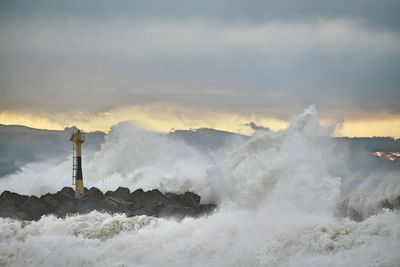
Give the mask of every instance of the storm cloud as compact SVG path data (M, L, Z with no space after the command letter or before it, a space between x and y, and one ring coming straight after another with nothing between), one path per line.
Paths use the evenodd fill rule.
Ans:
M254 113L258 112L282 119L310 104L317 104L324 114L340 111L349 116L368 116L373 112L399 114L400 25L398 17L399 5L397 1L337 1L323 5L318 1L290 1L275 3L264 1L157 1L142 3L132 1L108 2L47 2L1 1L0 46L0 105L1 111L58 112L80 111L92 113L105 112L124 106L154 104L178 105Z

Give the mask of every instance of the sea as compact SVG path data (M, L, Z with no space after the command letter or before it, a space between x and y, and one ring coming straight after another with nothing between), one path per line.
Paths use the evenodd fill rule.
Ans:
M164 192L182 193L189 190L200 195L202 203L215 203L218 207L213 213L199 218L158 218L145 216L127 217L123 214L109 214L96 211L86 214L58 218L54 216L44 216L40 220L29 222L0 217L0 266L183 266L239 266L400 266L400 211L394 207L400 199L400 176L398 170L359 170L353 166L355 161L347 147L338 145L332 136L340 123L321 123L316 108L312 106L293 117L287 129L275 132L266 130L256 132L248 138L234 136L227 138L214 149L199 147L179 139L142 129L129 121L115 125L106 136L100 150L84 157L83 167L85 187L95 186L104 191L113 190L120 186L128 187L131 191L141 188L148 190L157 188ZM44 161L26 165L21 170L0 179L0 189L26 194L41 194L58 191L65 186L70 186L72 161L70 156L61 162Z

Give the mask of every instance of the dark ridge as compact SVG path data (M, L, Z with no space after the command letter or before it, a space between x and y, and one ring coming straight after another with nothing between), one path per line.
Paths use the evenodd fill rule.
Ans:
M38 162L51 159L60 162L64 161L66 157L70 155L72 145L69 141L72 132L76 131L76 127L65 128L64 130L54 130L36 129L24 126L12 125L0 125L0 177L17 172L26 164L34 162ZM89 132L86 134L85 151L99 151L104 140L105 134L101 132Z
M145 191L138 189L131 193L128 188L120 187L114 191L107 191L105 194L95 187L89 189L85 188L85 197L81 200L75 200L74 191L71 187L64 187L63 189L53 194L48 193L39 197L22 195L8 191L4 191L0 196L0 217L31 221L38 220L44 215L48 215L52 214L62 218L67 215L88 213L94 210L110 213L124 213L129 217L140 215L145 215L157 217L174 217L180 219L187 216L196 217L212 213L217 206L213 204L200 204L200 196L191 192L187 192L183 194L167 193L165 195L156 189L149 191Z

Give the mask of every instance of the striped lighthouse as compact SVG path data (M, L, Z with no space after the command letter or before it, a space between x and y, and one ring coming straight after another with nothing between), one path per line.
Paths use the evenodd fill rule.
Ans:
M72 182L74 186L75 184L75 199L82 199L84 196L84 187L83 183L82 166L82 147L81 149L82 144L85 140L85 137L83 132L82 132L78 129L76 133L73 133L70 140L73 142L73 177Z

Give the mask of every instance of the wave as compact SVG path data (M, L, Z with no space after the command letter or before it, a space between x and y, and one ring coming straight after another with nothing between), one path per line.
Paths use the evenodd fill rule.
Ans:
M320 124L316 108L312 106L293 118L289 128L280 132L258 131L248 139L233 140L215 149L201 150L181 140L143 130L130 123L123 123L113 126L99 152L86 162L85 182L102 190L112 190L119 186L126 186L133 190L139 187L146 189L157 188L165 192L177 192L192 191L202 196L202 201L218 203L218 209L214 214L196 219L188 218L179 221L154 218L144 216L127 218L123 215L111 215L94 212L60 219L47 215L37 222L28 223L9 219L0 219L0 265L13 266L52 266L56 263L63 266L313 266L396 266L400 260L397 252L400 248L400 215L398 210L368 204L363 197L368 196L372 203L379 203L386 198L392 204L392 198L399 195L399 183L396 174L374 175L362 179L355 173L348 172L343 157L338 156L336 143L329 137L335 129L335 124L324 126ZM52 184L58 172L69 170L68 164L52 168L51 174L43 170L37 185L31 185L23 190L34 192L45 185ZM5 186L19 178L29 180L22 172L0 182ZM351 214L351 209L360 213L361 218Z

